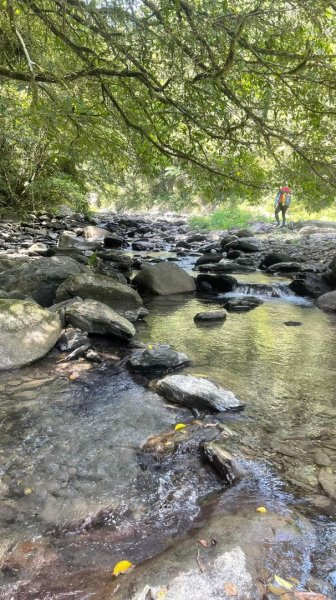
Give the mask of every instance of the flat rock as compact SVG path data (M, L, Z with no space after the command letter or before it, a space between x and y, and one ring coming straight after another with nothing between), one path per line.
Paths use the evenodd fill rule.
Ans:
M136 331L132 323L113 310L108 306L100 302L90 299L86 299L85 301L73 303L67 306L65 310L65 318L67 323L83 331L90 333L106 335L110 335L117 338L127 340L133 337Z
M302 268L302 263L292 261L290 262L282 262L274 264L267 268L267 272L273 273L280 272L291 272L300 271Z
M228 311L245 312L251 310L263 304L263 300L259 298L251 296L245 296L247 297L230 299L225 303L225 307Z
M61 323L59 315L43 308L34 302L6 299L8 300L0 300L0 333L1 337L0 370L13 369L27 365L37 360L45 355L56 344L61 332Z
M185 293L190 293L195 291L196 287L194 278L187 274L185 270L171 262L164 262L150 266L146 266L134 277L133 282L141 291L145 291L157 295L167 295Z
M92 225L91 225L84 227L84 236L85 240L92 241L104 242L105 238L110 235L110 232L103 228Z
M202 378L190 375L170 375L153 383L153 389L165 397L168 401L191 408L195 408L213 410L218 412L242 408L242 404L235 396L232 392L223 388L217 384Z
M153 375L163 374L183 367L189 365L191 362L187 356L174 350L168 345L158 345L153 347L137 351L131 356L128 362L128 366L132 371L146 373Z

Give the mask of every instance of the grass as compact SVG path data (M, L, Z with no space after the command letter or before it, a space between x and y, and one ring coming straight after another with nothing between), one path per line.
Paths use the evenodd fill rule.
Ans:
M238 204L230 204L207 215L197 216L193 216L190 220L191 227L195 229L212 230L219 230L233 228L233 227L244 228L248 227L253 222L274 222L274 211L272 202L266 202L257 206L251 205L245 202ZM336 221L336 205L318 211L310 212L302 205L293 203L288 214L288 220L296 222L307 220Z

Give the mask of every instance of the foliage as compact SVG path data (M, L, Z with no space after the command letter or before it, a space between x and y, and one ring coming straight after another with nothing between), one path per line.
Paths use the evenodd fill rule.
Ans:
M155 191L152 195L165 201L176 195L177 207L191 197L189 186L204 200L244 198L255 204L270 190L286 179L301 194L305 203L328 203L334 198L336 185L335 162L335 5L325 0L299 0L294 4L285 0L222 0L138 0L0 0L0 118L2 126L0 166L0 190L2 206L17 210L23 204L30 207L33 202L46 207L58 201L62 193L69 202L82 202L89 187L109 189L120 188L122 176L131 172L150 186L159 175L178 168L186 180L178 193ZM135 194L131 202L139 201Z
M215 230L221 230L236 227L243 228L247 227L253 222L259 221L270 222L274 222L274 213L272 200L267 198L256 207L246 202L225 204L219 209L205 216L193 216L190 220L191 226L196 229ZM336 221L336 204L332 205L319 211L312 210L308 210L302 202L296 202L295 196L288 213L288 222L295 222L307 220Z

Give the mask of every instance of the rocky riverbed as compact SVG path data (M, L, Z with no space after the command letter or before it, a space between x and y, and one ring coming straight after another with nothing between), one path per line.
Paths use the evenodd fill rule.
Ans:
M4 222L0 226L0 326L3 334L0 372L2 446L1 451L1 598L12 599L114 598L140 600L199 598L276 598L310 600L333 599L335 534L334 523L336 493L334 417L336 295L335 224L302 223L289 230L258 223L245 230L192 232L186 219L172 215L158 216L99 214L88 222L82 214L34 215L25 223ZM136 566L115 579L111 568L122 559Z

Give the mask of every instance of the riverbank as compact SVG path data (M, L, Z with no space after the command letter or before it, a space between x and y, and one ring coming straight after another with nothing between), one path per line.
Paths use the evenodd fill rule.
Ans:
M312 292L297 297L289 287L290 274L309 282L314 294L324 285L333 290L331 261L336 229L282 231L260 224L245 232L193 233L183 219L107 215L88 225L80 215L52 220L46 214L21 228L9 223L1 229L11 233L2 242L0 285L4 299L32 298L49 307L55 299L67 304L54 308L64 323L74 317L73 296L77 297L77 325L83 322L84 291L89 288L95 302L112 302L111 287L101 276L132 290L133 275L158 266L158 281L144 280L137 287L144 305L132 294L113 300L116 313L136 327L134 334L126 334L116 316L101 317L98 327L114 324L107 337L94 330L74 348L58 347L34 365L1 373L3 440L2 588L5 599L86 598L185 599L193 588L193 597L273 598L274 589L298 599L296 589L332 596L334 566L330 559L335 543L332 518L334 514L333 479L336 449L334 431L334 314L316 309ZM162 372L130 373L126 367L130 357L149 353L150 366L156 365L158 344L167 344L193 361L181 373L209 378L235 394L245 405L244 411L219 413L176 405L147 387L149 381L162 377ZM231 487L205 459L201 448L213 440L231 454L234 467L243 471ZM161 265L177 264L197 277L196 288L170 295L149 295L148 285L191 285L184 275L173 279L174 269L160 275ZM210 324L194 323L195 314L227 306L226 321ZM114 580L110 571L119 560L130 560L136 568ZM232 300L251 298L261 301L256 309L242 313L242 303L232 305ZM97 328L97 312L94 319L85 304L85 327ZM80 266L78 272L68 274L69 258ZM277 262L265 266L265 258L278 254ZM282 587L273 577L285 579L291 588ZM165 349L164 360L175 358ZM69 361L69 353L81 350Z

